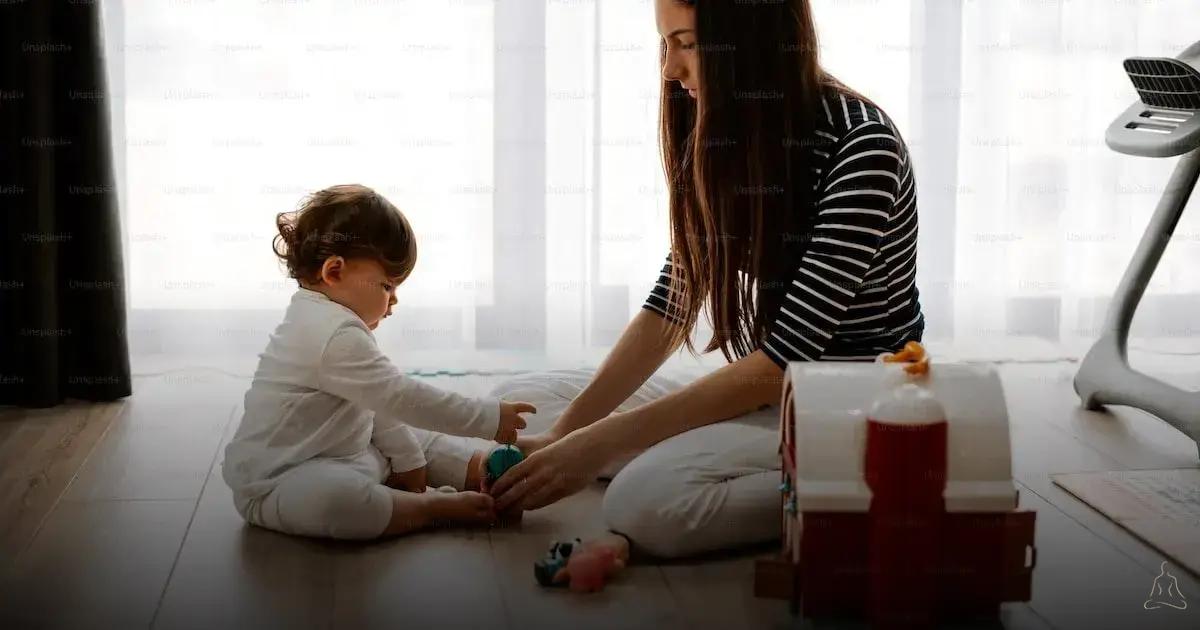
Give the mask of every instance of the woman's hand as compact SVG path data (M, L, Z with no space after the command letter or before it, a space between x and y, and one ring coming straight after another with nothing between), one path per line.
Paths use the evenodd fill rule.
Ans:
M611 456L607 451L588 438L592 428L588 426L539 446L533 440L541 436L531 436L529 445L537 448L524 460L508 471L489 490L496 499L495 508L498 512L511 508L530 510L546 506L581 490L594 479Z
M520 449L523 455L527 457L553 443L560 439L561 435L552 430L541 433L527 436L523 435L518 436L515 443L516 447Z

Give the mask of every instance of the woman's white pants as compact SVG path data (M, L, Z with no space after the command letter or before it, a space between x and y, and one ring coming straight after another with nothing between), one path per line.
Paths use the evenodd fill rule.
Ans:
M678 557L778 539L781 533L780 462L778 430L779 406L774 405L755 412L682 433L667 439L626 460L612 463L600 476L612 479L603 500L603 514L609 529L627 535L637 548L661 557ZM538 414L527 415L529 435L547 429L593 377L594 369L540 371L508 379L492 389L491 394L512 401L528 401L538 407ZM616 409L622 411L635 408L687 385L691 378L655 374Z

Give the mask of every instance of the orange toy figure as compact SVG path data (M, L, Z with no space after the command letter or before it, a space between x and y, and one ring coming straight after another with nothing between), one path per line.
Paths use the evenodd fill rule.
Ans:
M919 342L909 341L899 353L881 353L875 361L887 363L900 362L908 363L903 369L908 373L914 375L923 375L929 372L929 357L924 348Z

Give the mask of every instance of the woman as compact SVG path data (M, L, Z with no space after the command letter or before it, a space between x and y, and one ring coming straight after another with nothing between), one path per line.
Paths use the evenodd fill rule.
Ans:
M808 0L764 2L656 0L656 22L662 41L661 149L670 192L671 250L658 284L595 373L553 372L503 383L493 394L571 398L569 406L545 432L519 440L529 457L496 482L497 508L536 509L576 492L607 469L615 473L602 507L608 526L651 554L672 557L774 539L780 535L779 461L777 427L783 370L790 361L829 360L867 361L922 337L924 324L915 283L917 211L913 171L903 139L882 109L825 73L818 63L815 31ZM704 307L715 331L704 352L720 349L730 363L686 385L652 373L683 343L694 353L689 335Z

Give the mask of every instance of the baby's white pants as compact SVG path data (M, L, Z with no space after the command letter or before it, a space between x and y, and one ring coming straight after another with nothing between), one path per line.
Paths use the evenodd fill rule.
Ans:
M363 451L352 456L332 458L316 458L300 464L280 475L274 488L264 496L249 499L235 495L234 502L237 510L248 523L293 535L341 539L369 539L378 537L384 532L391 518L393 489L383 485L391 471L387 458L372 444ZM433 486L451 486L460 490L464 488L467 466L477 447L472 439L410 428L425 454L427 483Z

